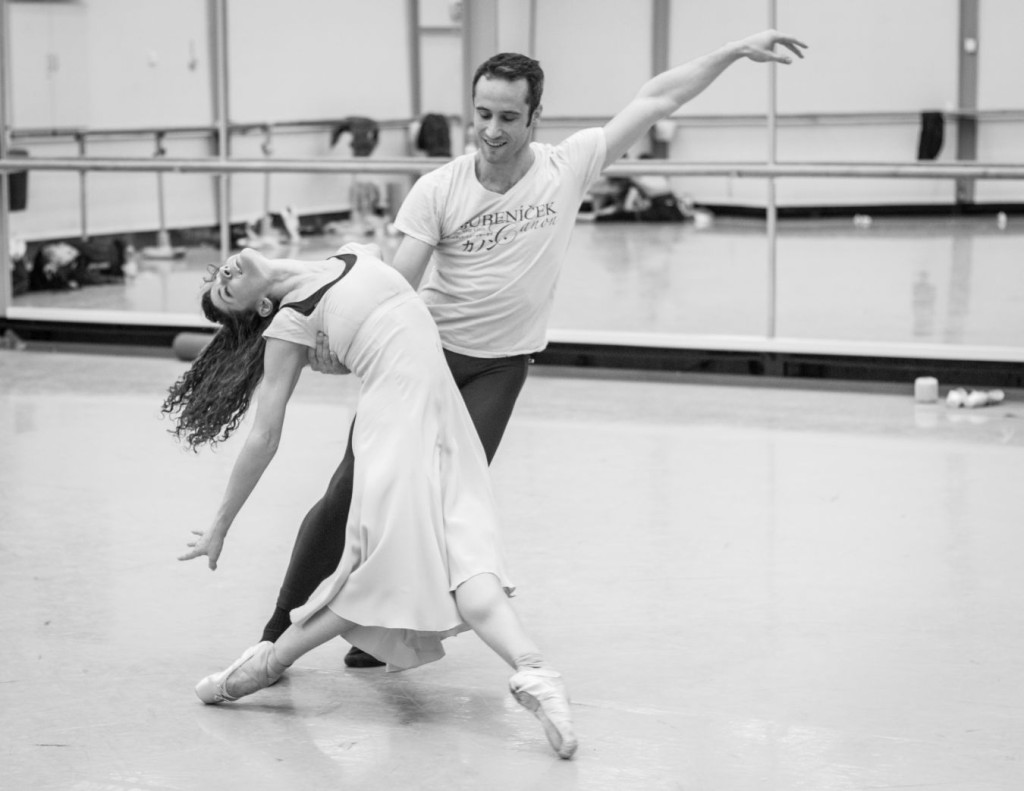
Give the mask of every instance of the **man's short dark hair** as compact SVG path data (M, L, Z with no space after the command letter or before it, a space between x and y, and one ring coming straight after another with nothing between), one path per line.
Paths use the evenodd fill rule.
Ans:
M534 113L541 103L544 84L544 73L538 61L522 54L505 52L494 55L479 66L474 76L472 84L472 92L474 97L478 81L485 76L491 79L499 79L512 82L522 79L526 80L528 88L527 98L529 111L528 122L532 122Z

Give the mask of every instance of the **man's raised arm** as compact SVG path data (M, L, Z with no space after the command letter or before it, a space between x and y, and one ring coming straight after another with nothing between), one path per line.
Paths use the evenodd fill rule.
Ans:
M635 98L604 126L607 148L605 167L616 161L658 121L669 116L712 84L732 63L744 58L757 62L789 64L792 59L788 54L775 52L775 46L782 46L801 59L806 45L793 37L781 34L774 30L767 30L738 41L731 42L710 53L656 75L641 87Z

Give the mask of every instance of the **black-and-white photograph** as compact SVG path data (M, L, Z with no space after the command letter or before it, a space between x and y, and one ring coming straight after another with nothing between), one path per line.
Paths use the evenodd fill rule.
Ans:
M12 791L880 791L1021 791L1024 787L1024 172L1024 2L1004 0L0 0L0 625L0 788Z

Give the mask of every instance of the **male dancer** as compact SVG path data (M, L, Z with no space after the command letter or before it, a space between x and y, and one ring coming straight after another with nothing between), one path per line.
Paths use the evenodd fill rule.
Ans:
M791 63L790 54L774 52L778 45L801 59L806 44L771 29L737 41L649 79L631 102L602 127L580 130L556 146L531 141L540 114L544 75L538 62L520 54L500 53L479 66L472 87L477 152L458 157L417 180L395 219L396 228L404 235L391 263L421 294L439 328L446 358L483 444L488 462L493 458L527 374L530 356L546 346L546 327L558 276L584 194L606 166L615 162L655 124L698 95L734 62L745 59L761 63ZM274 641L289 625L289 611L303 604L322 579L333 573L342 554L354 466L350 437L348 449L323 498L309 511L301 526L273 615L261 639ZM312 368L325 373L343 373L323 338L309 357ZM381 663L354 647L344 659L349 667L370 667ZM432 256L435 266L421 287L421 281Z

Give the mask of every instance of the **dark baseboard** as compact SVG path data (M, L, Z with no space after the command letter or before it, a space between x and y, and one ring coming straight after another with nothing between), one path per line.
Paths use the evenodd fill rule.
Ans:
M814 219L851 217L858 214L879 217L908 218L943 218L993 216L1001 212L1009 215L1024 214L1024 203L993 203L973 204L944 204L866 205L832 206L777 206L777 217L781 219ZM706 203L701 203L697 206L717 215L764 219L766 215L766 208L762 206L746 206Z
M920 376L934 376L942 382L960 383L965 386L1017 388L1024 387L1024 365L976 360L863 357L827 353L808 354L753 351L724 351L700 349L675 349L558 343L551 343L546 350L533 356L536 362L544 365L615 369L787 379L861 381L907 383Z
M71 322L54 319L14 319L0 317L0 336L17 339L23 342L41 345L49 344L62 346L89 345L108 345L147 350L164 348L171 349L175 339L181 333L204 332L191 326L157 325L114 323Z
M936 376L941 382L972 387L1024 388L1024 365L1009 363L973 360L866 357L821 353L809 354L751 351L730 351L619 346L581 343L552 343L543 351L533 356L538 365L584 369L617 369L622 371L719 375L799 380L907 383L919 376ZM95 350L107 346L119 352L149 356L156 354L176 354L176 348L196 350L196 336L212 335L213 330L171 326L114 324L104 325L43 320L0 319L0 335L32 347Z

